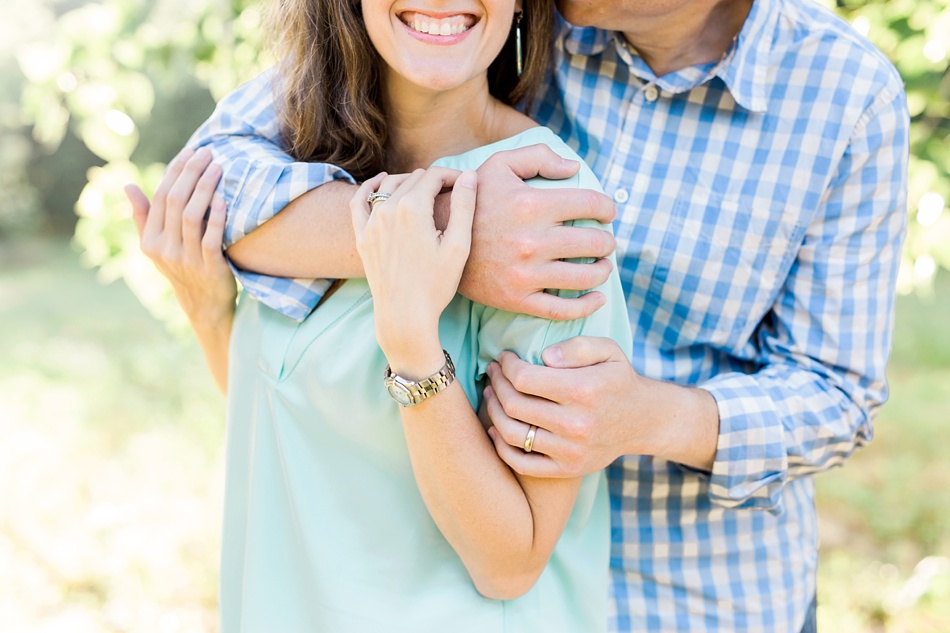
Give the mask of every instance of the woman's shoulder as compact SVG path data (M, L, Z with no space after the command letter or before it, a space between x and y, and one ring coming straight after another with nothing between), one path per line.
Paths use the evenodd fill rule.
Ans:
M539 144L544 144L562 158L578 161L581 166L578 177L567 179L573 183L559 181L561 186L567 186L590 187L590 180L596 181L589 168L573 149L569 146L548 127L537 125L510 136L455 156L443 157L434 162L432 166L438 166L461 170L477 168L491 156L497 152L513 150Z

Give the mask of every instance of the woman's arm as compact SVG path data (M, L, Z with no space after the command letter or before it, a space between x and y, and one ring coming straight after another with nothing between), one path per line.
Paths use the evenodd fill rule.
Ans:
M569 518L580 484L580 479L536 479L517 476L501 461L460 385L455 382L444 391L415 406L401 409L404 431L417 484L432 517L464 563L479 591L489 598L510 599L526 593L540 576ZM351 202L357 245L373 296L377 339L395 374L416 381L436 373L445 363L438 333L439 316L454 296L469 252L476 185L476 174L433 168L406 176L378 177L365 183ZM431 215L435 197L444 186L454 186L449 225L444 232L437 231ZM365 198L377 189L393 196L371 210Z
M228 348L235 307L236 285L231 272L224 259L221 249L225 218L225 202L213 193L222 172L216 165L210 164L211 154L205 149L194 153L185 149L171 163L154 195L152 205L138 186L128 185L125 189L133 208L133 218L140 237L140 248L153 262L161 274L167 278L201 345L206 361L222 394L227 392Z

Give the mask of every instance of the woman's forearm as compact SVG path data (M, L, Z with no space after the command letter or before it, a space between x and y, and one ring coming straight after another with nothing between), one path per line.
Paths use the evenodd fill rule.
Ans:
M537 479L517 476L501 461L460 385L453 383L444 391L418 405L402 409L404 431L417 483L429 511L445 537L460 556L480 593L493 599L512 599L525 593L533 586L543 570L569 518L580 484L581 479Z
M198 318L188 318L201 347L207 364L216 384L223 395L227 395L228 377L229 349L230 336L233 323L233 312L214 321L208 321Z

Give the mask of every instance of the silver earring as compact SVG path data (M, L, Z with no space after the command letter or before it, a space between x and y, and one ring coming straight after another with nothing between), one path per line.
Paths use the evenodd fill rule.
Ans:
M520 77L522 73L523 69L522 37L520 25L523 13L518 11L515 17L515 44L516 66L517 75Z

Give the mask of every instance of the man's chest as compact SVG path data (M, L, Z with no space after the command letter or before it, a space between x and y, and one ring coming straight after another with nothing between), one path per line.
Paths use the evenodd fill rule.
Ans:
M740 356L755 329L777 299L830 181L832 159L844 150L840 138L828 135L804 112L755 113L739 108L718 79L678 95L663 94L656 87L630 77L619 83L609 68L595 76L568 67L559 72L559 101L546 122L590 164L606 192L616 202L619 215L614 227L618 242L618 259L635 333L652 340L652 346L670 351L705 344Z

